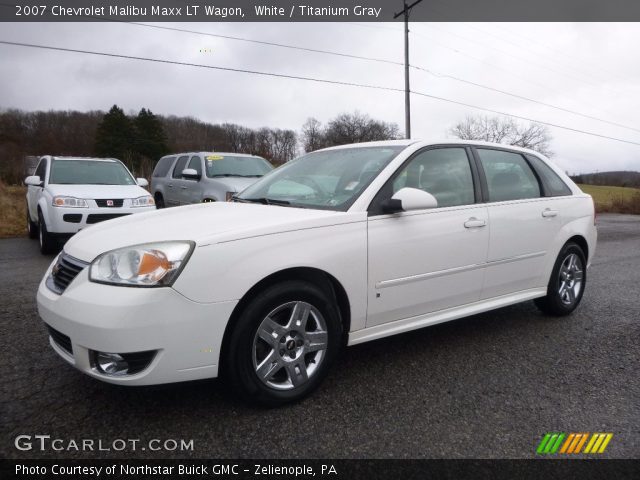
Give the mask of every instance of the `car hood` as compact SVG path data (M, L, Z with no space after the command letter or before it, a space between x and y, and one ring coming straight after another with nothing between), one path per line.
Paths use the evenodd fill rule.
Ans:
M242 192L246 188L256 182L261 177L216 177L211 178L227 186L227 191Z
M173 240L192 240L199 246L291 231L357 222L366 220L366 212L357 212L351 213L232 202L213 202L165 209L123 217L100 223L82 230L71 238L64 248L65 252L74 257L84 261L91 261L100 254L113 249L137 244Z
M46 187L53 196L70 196L78 198L91 199L105 199L128 198L135 198L150 194L144 189L137 185L78 185L56 184L50 184Z

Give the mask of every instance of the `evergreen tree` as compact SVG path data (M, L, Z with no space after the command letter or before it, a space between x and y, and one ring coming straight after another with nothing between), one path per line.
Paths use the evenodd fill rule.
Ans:
M137 153L142 156L155 161L157 160L168 152L166 137L162 123L149 109L142 108L137 116L134 120L134 124L136 135L135 148Z
M133 131L131 123L125 112L115 104L104 116L97 129L95 143L95 151L98 156L103 157L112 157L127 162L131 159L133 148Z

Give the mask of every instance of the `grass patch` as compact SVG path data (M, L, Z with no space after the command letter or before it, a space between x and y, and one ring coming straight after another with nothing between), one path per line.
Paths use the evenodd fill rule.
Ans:
M4 238L26 236L26 187L22 186L7 186L0 182L0 238Z
M611 186L592 185L580 184L579 187L586 193L593 197L596 205L597 212L602 213L606 212L615 213L621 213L640 214L640 189L635 188Z

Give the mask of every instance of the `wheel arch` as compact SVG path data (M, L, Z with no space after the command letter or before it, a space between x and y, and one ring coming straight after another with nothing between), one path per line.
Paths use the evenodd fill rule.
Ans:
M331 274L323 270L311 267L293 267L270 274L251 287L242 297L234 309L225 328L221 348L219 364L223 362L225 349L228 343L230 336L241 313L251 300L258 292L278 283L289 280L299 280L312 283L322 289L332 298L336 301L343 329L343 341L346 345L351 322L351 314L349 298L342 284Z
M589 258L589 248L588 243L585 237L581 235L575 235L570 238L563 244L562 249L568 243L572 242L577 244L583 251L586 262Z

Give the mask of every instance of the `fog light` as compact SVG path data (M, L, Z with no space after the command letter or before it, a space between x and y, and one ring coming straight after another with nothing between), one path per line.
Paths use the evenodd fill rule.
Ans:
M97 370L107 375L114 376L124 375L128 373L129 365L127 361L119 354L114 353L96 352L95 361Z

